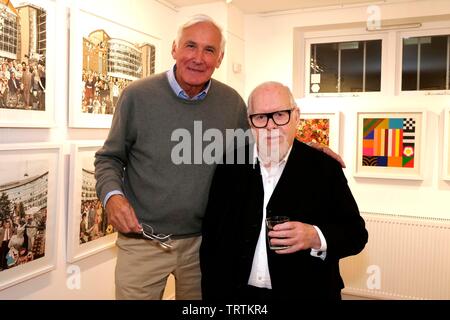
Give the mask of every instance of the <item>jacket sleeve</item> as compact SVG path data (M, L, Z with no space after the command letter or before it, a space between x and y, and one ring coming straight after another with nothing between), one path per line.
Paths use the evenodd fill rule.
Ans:
M357 254L363 250L368 240L368 233L365 227L365 222L361 216L356 202L347 183L344 173L336 163L329 167L329 179L331 186L330 191L331 197L326 219L321 222L318 226L322 232L327 242L327 254L326 259L338 259Z
M135 140L136 133L135 122L133 118L133 102L126 88L119 99L117 107L112 121L112 125L107 138L102 148L96 152L94 164L95 168L95 177L97 181L96 188L97 194L102 203L109 192L116 190L123 192L123 179L124 171L127 165L129 151Z

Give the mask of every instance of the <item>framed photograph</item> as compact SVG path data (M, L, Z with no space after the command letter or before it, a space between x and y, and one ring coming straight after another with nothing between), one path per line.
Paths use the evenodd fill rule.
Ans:
M58 191L60 192L61 165L62 154L60 145L38 144L0 144L0 237L1 241L0 254L0 290L52 270L55 266L56 246L56 217L58 213Z
M72 8L70 22L70 85L69 126L83 128L109 128L121 92L133 81L154 74L158 69L159 39L151 35L116 23L76 8Z
M308 142L313 142L320 143L329 147L336 152L339 152L339 138L340 116L340 112L300 112L300 123L297 129L296 138L300 141L307 143Z
M51 127L55 125L54 89L55 79L55 32L56 28L55 9L55 1L38 0L24 1L12 0L0 2L0 54L0 127Z
M71 147L70 183L69 198L68 239L67 243L68 261L73 262L94 254L107 248L113 247L117 238L117 233L109 223L101 202L97 197L95 189L96 182L94 174L94 168L95 152L103 145L103 141L85 142L73 143Z
M356 177L382 178L416 180L422 180L424 148L424 140L426 121L426 112L422 110L415 111L392 110L388 111L357 112L357 146L355 172Z
M444 110L444 143L443 156L444 154L443 161L443 179L449 181L450 181L450 107L449 107Z

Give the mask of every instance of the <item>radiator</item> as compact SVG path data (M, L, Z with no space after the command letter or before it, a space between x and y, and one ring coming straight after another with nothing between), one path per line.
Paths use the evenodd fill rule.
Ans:
M378 299L450 299L450 220L442 219L410 217L366 212L362 212L369 235L369 240L364 250L358 255L345 258L340 261L341 274L344 280L345 287L342 293L346 294Z

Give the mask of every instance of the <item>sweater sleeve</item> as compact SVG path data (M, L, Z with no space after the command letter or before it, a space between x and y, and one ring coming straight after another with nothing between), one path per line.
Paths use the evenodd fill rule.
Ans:
M127 89L125 89L119 99L116 110L113 117L112 125L107 138L102 148L96 152L94 165L95 167L96 189L98 197L103 203L107 194L113 190L117 190L123 192L123 179L124 171L127 165L129 152L134 142L134 138L135 126L133 116L133 100Z

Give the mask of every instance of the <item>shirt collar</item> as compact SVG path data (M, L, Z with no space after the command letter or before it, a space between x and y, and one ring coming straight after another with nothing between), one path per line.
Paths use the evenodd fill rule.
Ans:
M211 84L211 80L208 81L205 85L204 89L199 93L193 97L189 97L186 93L181 87L177 81L175 76L176 66L177 65L173 65L175 66L167 71L167 75L168 81L173 91L176 95L176 96L185 100L203 100L206 96L210 88Z

